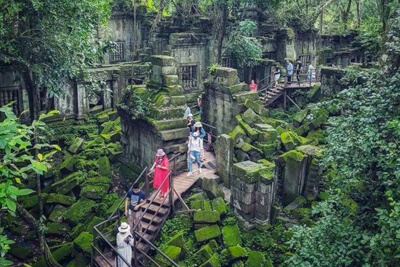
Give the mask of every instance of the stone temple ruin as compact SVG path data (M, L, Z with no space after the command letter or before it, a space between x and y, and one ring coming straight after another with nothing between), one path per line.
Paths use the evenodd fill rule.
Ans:
M103 64L94 67L90 73L90 80L59 81L67 94L41 102L42 110L59 109L58 119L80 120L89 112L117 109L121 120L121 141L123 152L120 160L126 163L134 163L139 166L151 166L156 149L162 147L169 156L186 152L188 131L183 109L185 103L192 107L192 113L198 115L197 98L202 95L203 103L201 121L208 125L215 127L214 134L218 136L214 146L217 171L225 187L231 190L231 204L244 225L251 228L256 224L271 223L279 214L281 207L293 206L298 196L313 197L318 193L321 170L318 160L321 150L317 141L318 130L329 113L319 112L317 117L314 110L307 110L297 116L293 125L268 117L269 111L260 100L257 92L248 91L248 83L253 79L259 82L259 89L271 83L274 63L283 63L286 58L301 58L303 62L312 62L314 66L334 64L340 68L353 64L364 64L368 59L361 56L360 49L351 46L354 36L325 36L313 31L303 32L289 28L280 28L255 10L248 10L245 17L251 17L257 21L258 27L256 37L262 42L263 54L257 66L251 67L238 66L226 46L223 47L222 65L211 70L207 67L216 62L216 41L211 32L210 19L193 15L185 20L179 17L166 17L155 26L148 22L155 17L141 7L137 15L138 31L133 30L132 11L115 12L110 20L111 36L103 36L115 42L116 50L105 56ZM24 84L17 79L19 74L0 69L0 106L14 100L14 110L19 115L30 106ZM318 73L322 85L311 88L308 94L310 100L319 95L329 95L332 90L342 90L337 81L343 74L341 69L320 68ZM186 169L186 155L182 154L177 161L177 169ZM88 89L93 83L100 84L100 89L93 93ZM43 99L47 98L44 92Z

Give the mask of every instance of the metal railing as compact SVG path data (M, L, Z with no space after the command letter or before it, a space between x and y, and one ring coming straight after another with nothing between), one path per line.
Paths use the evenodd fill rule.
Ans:
M137 228L142 221L146 213L154 202L163 185L169 180L168 196L168 205L165 205L166 198L165 196L161 203L157 203L159 207L151 218L146 229L145 230L147 231L162 207L169 209L160 223L161 226L174 209L173 196L175 193L183 204L185 209L189 211L189 208L178 193L173 186L173 179L171 179L171 175L176 174L176 159L183 154L181 153L177 153L168 161L173 162L173 166L150 200L146 200L147 207L142 213L139 220L135 224L132 229L134 237L133 255L134 265L131 263L130 259L125 259L118 251L111 241L116 236L117 230L117 226L120 225L123 214L121 211L121 206L124 202L128 193L132 188L134 184L138 183L143 176L148 171L146 166L115 209L111 214L108 219L94 226L92 252L92 257L91 266L98 266L103 267L107 266L118 267L113 262L118 256L128 267L139 266L147 266L144 262L138 259L140 255L157 266L161 266L155 260L148 256L146 252L138 248L137 246L140 242L144 242L147 244L173 266L178 267L180 266L167 256L150 241L145 238ZM147 195L150 196L150 184L152 181L152 177L153 171L146 174L145 183L139 188L145 190ZM157 236L162 227L159 227L154 236Z

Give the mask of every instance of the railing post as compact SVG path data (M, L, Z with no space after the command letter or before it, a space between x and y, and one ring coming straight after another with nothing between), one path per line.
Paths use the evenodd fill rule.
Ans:
M285 87L284 92L284 110L286 110L287 106L287 92Z
M147 170L146 171L145 186L145 191L147 196L148 196L150 192L149 191L149 174Z
M137 241L135 237L134 239L133 253L134 263L134 267L138 266L137 261L137 255L138 255L136 247L137 245Z
M169 202L170 208L172 212L172 214L174 214L173 197L173 180L171 176L171 174L170 172L169 178L170 182L169 180Z

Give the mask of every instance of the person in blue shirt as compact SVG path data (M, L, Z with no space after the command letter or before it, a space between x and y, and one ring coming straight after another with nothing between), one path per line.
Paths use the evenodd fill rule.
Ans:
M139 189L139 188L138 184L134 184L132 188L128 191L127 196L125 202L125 216L127 217L127 221L128 223L131 227L132 231L135 230L141 232L142 230L142 226L140 222L140 215L141 217L140 207L144 205L146 202L146 196L144 191ZM132 228L138 223L138 227L136 229Z
M287 84L291 84L291 81L293 73L293 65L290 61L290 60L287 59L286 61L287 65L286 69L287 71Z

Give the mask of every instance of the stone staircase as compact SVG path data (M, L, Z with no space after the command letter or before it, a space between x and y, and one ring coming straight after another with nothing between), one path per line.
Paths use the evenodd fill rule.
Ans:
M259 98L264 102L264 106L267 107L273 103L275 101L281 96L283 95L284 91L284 87L275 87L271 89L266 91L265 95Z

